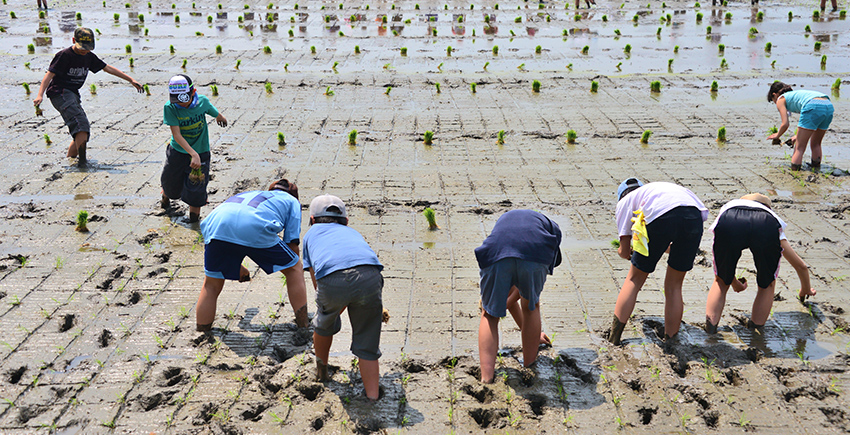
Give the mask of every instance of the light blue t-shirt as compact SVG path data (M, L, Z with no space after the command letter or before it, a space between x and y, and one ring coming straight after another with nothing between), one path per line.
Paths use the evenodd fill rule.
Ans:
M216 207L200 224L205 243L208 244L213 239L256 248L267 248L279 243L278 233L283 232L284 243L298 242L300 234L301 216L301 206L298 200L288 193L281 191L251 191L235 195Z
M782 95L785 99L786 110L794 113L801 113L802 108L811 100L815 98L828 98L828 96L819 92L808 90L797 90L787 92Z
M363 265L376 265L381 271L383 268L376 255L359 232L345 225L334 223L325 223L323 224L314 224L305 234L302 253L304 269L313 269L316 279L322 278L333 272Z
M216 107L205 96L196 94L197 98L197 106L185 108L169 102L164 105L164 124L170 126L179 126L181 135L194 150L199 153L209 152L210 148L208 128L206 119L206 115L217 117L219 113ZM177 151L186 154L186 152L172 136L171 143L171 147Z

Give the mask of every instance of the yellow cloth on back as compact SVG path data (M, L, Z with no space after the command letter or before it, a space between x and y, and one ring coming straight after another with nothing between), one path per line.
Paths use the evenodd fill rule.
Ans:
M633 233L632 238L632 249L642 255L647 256L649 255L648 246L648 236L644 214L642 210L638 210L633 212L636 215L630 220L634 223L631 229Z

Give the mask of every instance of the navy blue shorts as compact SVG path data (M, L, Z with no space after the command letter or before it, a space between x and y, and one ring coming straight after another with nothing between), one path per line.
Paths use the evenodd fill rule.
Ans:
M164 195L170 199L180 199L191 207L202 207L206 205L208 199L207 188L210 178L210 152L199 153L204 180L196 184L189 180L191 158L189 154L183 153L176 150L171 145L166 145L166 159L161 178L161 186Z
M240 277L240 269L243 259L247 256L268 274L280 271L296 265L300 258L281 240L277 244L267 248L254 248L214 239L205 245L204 260L205 275L212 278L232 280L238 281Z
M647 225L649 256L644 256L634 251L630 262L638 269L646 273L652 273L655 269L657 263L669 246L668 266L680 272L686 272L692 270L694 260L698 250L703 231L703 220L699 208L688 206L681 206L670 210Z
M529 310L533 311L537 305L547 277L549 266L545 264L514 258L505 258L485 268L480 270L480 288L482 307L490 316L502 318L506 316L508 296L512 287L516 286L519 290L521 297L529 301Z
M733 207L724 212L714 229L713 255L715 275L719 277L725 284L730 285L735 277L735 273L738 261L744 249L749 249L752 253L757 272L757 284L759 288L767 288L775 279L778 273L782 250L779 234L781 226L775 217L767 211L758 208L742 207Z

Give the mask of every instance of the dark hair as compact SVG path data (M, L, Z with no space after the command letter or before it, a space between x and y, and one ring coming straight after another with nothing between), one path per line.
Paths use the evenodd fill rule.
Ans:
M288 181L287 179L282 179L272 182L269 186L268 190L278 190L283 191L288 193L298 200L299 197L298 192L298 188L296 184Z
M767 102L775 102L774 96L776 97L780 96L785 93L792 91L791 86L784 83L780 81L775 81L770 87L767 96Z
M618 201L625 197L626 196L633 191L637 189L642 186L636 185L628 187L624 190L618 199Z
M339 216L321 216L319 217L313 217L313 224L337 223L342 225L347 226L348 220L347 218Z

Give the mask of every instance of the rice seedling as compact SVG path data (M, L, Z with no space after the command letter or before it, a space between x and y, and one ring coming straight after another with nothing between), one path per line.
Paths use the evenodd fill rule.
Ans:
M841 85L841 79L839 78L837 79L836 79L831 88L831 89L835 90L839 90Z
M352 146L356 145L357 143L357 134L358 134L357 130L351 130L348 136L348 144Z
M210 14L209 16L208 14L207 19L208 24L211 24L213 22L213 18Z
M499 49L498 45L494 45L492 48L492 53L494 56L498 55Z
M76 225L75 230L79 232L89 232L89 229L87 227L89 216L88 212L84 210L80 210L76 216Z
M608 22L608 18L607 15L603 15L602 17L602 21L604 22Z
M294 37L294 33L293 29L289 29L288 32L290 38Z
M725 44L718 44L718 51L719 55L723 55L725 52Z
M733 16L731 12L727 12L724 17L726 21L731 21L732 17Z
M264 46L263 51L266 54L271 54L272 52L271 48L268 46Z
M671 25L672 23L672 15L668 13L667 15L666 13L666 19L667 25Z
M477 93L477 84L473 82L473 83L470 84L470 88L472 93Z
M387 86L387 89L385 91L385 95L390 95L391 89L392 91L392 86Z
M699 12L696 15L696 21L697 23L701 23L703 19L704 16L703 13Z
M437 94L441 93L441 87L440 83L435 83L436 91Z
M179 15L175 15L174 18L175 23L180 23L180 17Z
M147 96L151 96L150 89L148 85L146 83L144 86L143 84L143 89L146 95Z
M640 17L636 14L635 14L632 19L632 20L635 24L636 25L637 25L639 18Z
M767 42L765 45L764 50L765 52L770 53L772 49L772 44L771 42Z
M788 13L788 21L791 22L793 18L793 13L794 12L790 11Z
M483 70L486 71L488 66L489 66L490 62L485 62L484 67L483 65Z
M503 130L499 130L501 131L497 132L497 139L496 143L499 145L504 145L505 141L505 131Z
M574 16L574 20L578 22L579 21L581 21L581 17L582 18L580 14L578 13L577 12Z
M437 30L436 28L432 28L432 32L431 32L433 37L436 37L437 35Z
M763 21L764 17L764 13L763 11L759 11L757 14L756 18L759 22Z
M804 31L807 33L811 33L811 29L810 25L806 25Z
M400 51L400 55L403 56L407 56L407 51L408 51L407 47L401 47Z
M571 64L570 62L567 66L566 64L566 68L571 71L573 66L572 62Z
M752 37L753 37L759 33L758 29L754 27L751 27L749 30L749 36Z
M170 54L175 54L175 48L172 44L171 46L170 44L169 49Z
M77 21L81 21L82 19L82 14L78 12L77 12L75 16ZM10 14L12 18L16 18L13 11Z
M820 17L820 12L818 10L814 10L812 16L814 20L818 20Z
M129 64L130 68L133 68L134 66L134 59L135 58L131 57L127 60L129 60Z
M775 60L771 62L771 68L775 68L776 60Z
M614 33L617 37L621 36L621 33L619 29L615 29L614 32Z
M423 215L424 215L429 225L429 230L434 231L440 229L436 222L436 217L435 212L432 208L428 207L423 211Z
M423 136L423 140L425 145L432 145L433 137L434 133L431 131L426 131Z
M264 85L265 90L267 94L272 94L273 92L273 87L271 83L269 82L265 82Z
M839 18L843 20L844 19L846 18L847 12L846 10L841 10L839 13Z
M647 129L643 132L641 136L640 143L644 144L648 144L649 139L653 133L652 131Z
M632 47L630 44L626 44L624 48L624 53L628 55L630 54Z
M820 51L822 44L820 41L816 41L814 44L814 50L816 51Z
M516 23L520 23L522 22L522 18L520 17L516 17L514 21Z
M724 69L728 68L728 64L725 58L722 58L721 61L720 68Z
M27 46L27 50L29 54L33 54L35 52L35 48L34 44L28 44Z
M359 45L356 45L354 48L354 53L357 54L361 54L361 51Z
M535 53L537 54L541 54L542 52L542 46L538 45L535 48Z
M38 118L38 116L43 116L43 111L44 110L40 109L40 105L36 105L35 108L35 114Z
M707 26L706 29L706 35L710 35L712 32L712 26Z
M238 70L239 69L241 64L241 60L237 59L236 63L234 68Z
M712 81L710 89L712 93L716 93L718 90L719 86L717 81L715 80L716 81Z
M822 55L820 62L820 65L822 69L825 69L827 61L827 57L826 55Z
M335 61L332 66L332 70L336 72L337 67L339 64L339 62L337 61Z
M678 54L679 50L680 47L677 45L675 46L674 47L674 51L673 49L674 54Z
M446 49L446 55L449 57L451 57L452 53L452 47L450 46L449 45Z
M541 84L540 81L536 80L535 79L532 83L532 91L535 93L539 93Z
M92 95L96 95L97 93L97 87L95 84L91 84L90 87L90 92Z
M187 63L187 59L183 59L181 67L182 69L186 69Z
M582 48L581 53L584 55L588 55L589 51L589 45L588 47L587 45Z
M218 96L219 94L217 85L214 84L210 86L212 96Z
M26 83L22 83L22 85L25 91L26 95L30 95L31 93L30 85L29 84L25 82Z
M660 37L662 29L663 28L659 27L657 29L656 36L659 37Z
M48 134L44 134L44 138L46 145L51 145L52 143L52 141Z
M670 58L672 59L668 59L668 70L671 69L672 69L672 65L674 61L674 59Z
M566 132L566 142L570 144L574 144L576 143L577 135L576 131L572 129L571 129Z
M597 93L598 91L599 83L596 81L592 81L591 84L590 92L593 93Z
M621 71L622 62L618 62L618 65L617 63L616 67L618 71Z
M223 49L221 45L217 45L215 48L215 53L220 55L221 54L223 53Z
M651 92L657 93L661 91L661 82L659 81L652 81L650 84Z
M717 141L723 143L721 142L726 142L726 130L725 126L723 126L718 129L717 137Z

